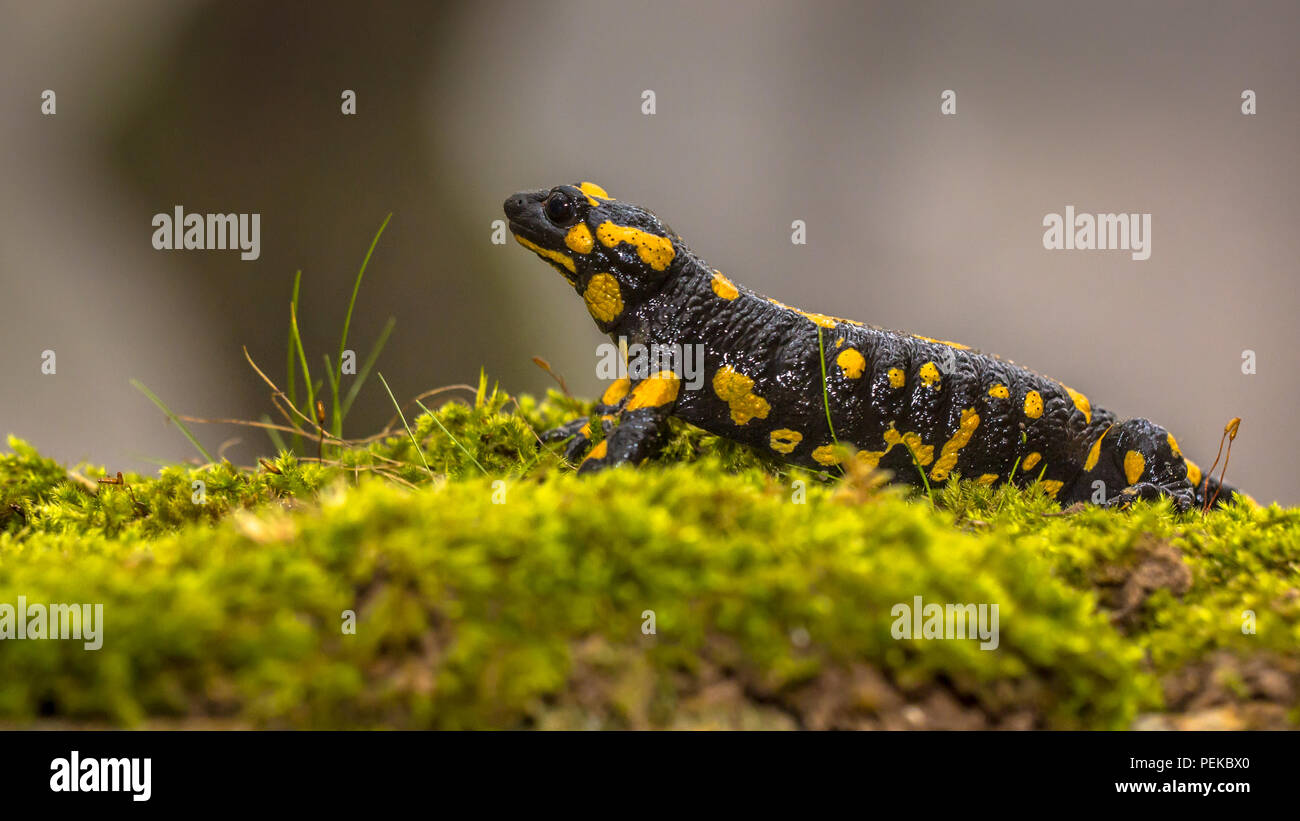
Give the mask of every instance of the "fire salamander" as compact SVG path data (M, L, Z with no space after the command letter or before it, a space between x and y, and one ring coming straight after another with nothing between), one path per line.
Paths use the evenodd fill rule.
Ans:
M652 458L662 444L671 415L715 434L765 451L784 461L819 470L840 464L839 444L856 446L854 458L910 483L940 483L957 474L989 486L1009 481L1024 485L1036 480L1060 503L1103 501L1120 507L1136 499L1170 498L1179 511L1205 503L1202 493L1228 500L1235 489L1202 480L1202 470L1183 455L1173 434L1145 418L1121 420L1074 389L1008 361L965 346L793 308L742 287L695 255L675 233L648 210L613 199L598 185L583 183L515 194L503 204L514 238L557 270L574 287L602 332L646 346L700 346L705 372L697 390L687 390L679 369L664 369L613 382L596 406L606 435L593 447L589 420L579 419L546 434L546 441L570 438L568 458L584 457L579 473Z

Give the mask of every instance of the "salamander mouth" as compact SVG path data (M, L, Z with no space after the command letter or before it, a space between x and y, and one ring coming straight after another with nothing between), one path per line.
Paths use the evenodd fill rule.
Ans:
M541 205L545 191L519 192L506 200L503 208L511 232L517 237L521 237L538 246L551 250L556 250L557 239L551 231L547 230L548 226L541 213Z
M511 219L508 222L508 229L517 237L521 237L537 245L544 247L545 240L535 228L528 223Z
M537 242L530 237L531 231L527 230L527 226L517 226L512 222L511 229L517 242L559 272L567 280L571 283L576 283L577 269L571 255L566 252L549 248L542 242Z
M518 242L554 268L572 284L577 284L577 266L572 253L564 246L564 235L543 216L541 208L548 192L540 190L531 192L520 192L507 199L504 204L504 210L510 230Z

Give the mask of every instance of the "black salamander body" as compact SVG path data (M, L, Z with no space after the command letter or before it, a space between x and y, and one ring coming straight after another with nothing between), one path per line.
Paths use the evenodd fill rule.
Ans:
M607 437L592 448L588 420L580 419L550 433L551 438L573 437L567 452L573 459L584 455L582 473L655 456L671 415L718 435L753 446L787 462L823 470L841 464L840 445L852 445L855 459L892 472L899 481L941 483L956 473L984 484L1042 481L1046 491L1062 503L1100 501L1117 506L1139 498L1169 497L1180 511L1203 502L1201 469L1183 456L1172 433L1145 419L1121 420L1069 387L1011 362L964 346L795 309L739 286L691 252L680 238L648 211L610 198L598 185L584 183L516 194L504 203L515 239L553 266L574 286L603 333L648 347L700 346L705 376L698 390L688 390L678 374L667 369L612 384L598 406ZM1224 486L1220 498L1227 501L1233 490Z

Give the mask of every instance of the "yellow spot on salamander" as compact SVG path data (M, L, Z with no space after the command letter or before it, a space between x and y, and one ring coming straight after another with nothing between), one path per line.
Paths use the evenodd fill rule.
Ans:
M597 273L591 279L583 295L585 301L592 316L602 322L611 322L621 314L624 308L618 281L609 273Z
M993 485L999 477L998 474L983 474L976 480L977 484L988 487Z
M1187 470L1187 477L1193 486L1199 488L1203 477L1202 472L1198 465L1188 459L1184 458Z
M641 261L657 271L665 271L676 255L671 240L636 228L620 226L606 220L597 227L597 238L607 247L613 248L620 243L627 243L635 246Z
M583 182L578 187L583 194L587 196L589 203L592 207L597 207L601 204L594 197L599 197L603 199L612 199L601 186L590 182Z
M719 271L715 270L712 279L712 289L715 294L721 298L727 300L735 300L739 295L739 291L733 283Z
M944 345L963 350L969 350L970 346L950 341L942 340L920 335L913 335L913 337L919 339L930 342Z
M1139 481L1145 470L1145 459L1141 453L1137 451L1131 450L1126 452L1124 459L1124 467L1125 475L1129 485L1135 484Z
M565 242L567 247L580 254L589 254L594 246L594 239L589 228L583 222L573 226L566 234Z
M886 445L883 451L859 451L854 458L872 468L877 467L881 459L891 451L897 445L904 444L911 453L915 461L923 466L928 465L933 461L933 447L925 445L919 434L910 432L901 434L892 426L882 435Z
M632 411L642 408L659 407L670 404L677 399L680 387L680 379L672 370L663 370L640 382L632 391L632 396L623 410Z
M1180 448L1174 436L1171 433L1167 435L1167 440L1170 448L1174 456L1181 458L1182 456Z
M767 301L782 308L793 312L813 322L822 328L834 329L837 323L859 326L863 326L863 323L831 316L819 313L808 312L785 304L773 298L767 298Z
M1042 396L1039 392L1030 390L1026 395L1024 403L1024 412L1027 417L1033 419L1041 418L1044 408Z
M800 311L793 309L794 310L821 327L829 329L835 328L838 320L832 317L823 314Z
M845 340L845 337L838 337L835 343L835 347L838 348L842 346Z
M1056 498L1059 492L1063 486L1064 482L1059 480L1043 480L1043 485L1046 492L1051 498Z
M943 447L939 458L930 473L930 477L937 481L943 481L957 464L960 450L969 443L980 422L980 418L973 408L967 408L962 411L958 430Z
M607 451L608 440L602 440L601 442L594 446L588 455L583 461L584 462L594 459L598 460L606 457Z
M630 390L631 383L629 378L625 377L619 379L609 386L604 393L601 399L602 404L611 406L616 405L624 399Z
M905 384L905 375L904 371L898 368L891 368L888 372L889 385L894 388L902 388Z
M1112 425L1106 428L1101 435L1091 447L1084 466L1084 470L1090 472L1094 469L1099 459L1102 443L1109 431L1114 426Z
M802 435L800 432L788 429L778 429L770 432L769 442L771 449L783 454L790 454L802 440Z
M769 402L753 393L754 380L736 371L730 366L724 366L715 373L711 384L715 394L729 405L731 418L736 425L744 425L754 418L766 418L770 409Z
M1071 398L1077 410L1084 414L1086 422L1090 423L1092 410L1088 398L1084 395L1067 386L1061 385Z
M875 469L878 465L880 459L886 451L877 452L859 451L855 455L855 459L860 463L870 468Z
M864 356L854 348L846 348L837 355L836 363L841 369L845 377L851 379L858 379L864 374L866 363Z
M924 445L919 434L912 432L900 434L892 427L884 433L884 439L887 444L886 453L895 445L902 444L906 446L920 466L928 466L933 460L933 446Z
M823 465L832 465L837 464L839 460L836 454L836 449L835 445L827 444L814 449L811 455L814 460Z
M576 274L576 266L573 260L563 252L546 249L515 233L515 239L524 247L544 258L560 264L572 274Z
M991 397L999 399L1009 399L1009 393L1008 388L1004 385L998 383L994 385L989 389L988 394Z
M1029 470L1035 467L1041 459L1041 453L1037 452L1032 452L1024 458L1021 464L1022 469Z
M919 376L923 384L929 387L937 390L939 386L941 378L940 371L933 361L924 363L919 371Z

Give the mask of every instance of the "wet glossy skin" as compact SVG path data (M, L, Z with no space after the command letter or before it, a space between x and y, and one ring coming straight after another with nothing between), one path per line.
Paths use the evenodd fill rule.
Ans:
M608 431L607 440L591 450L584 419L553 432L554 437L574 436L567 453L574 458L592 450L580 467L586 472L655 455L671 415L794 464L835 472L842 457L830 447L837 441L860 451L852 457L892 471L897 480L919 485L923 469L929 481L942 483L954 473L992 485L1013 478L1018 485L1041 477L1048 491L1063 503L1103 498L1111 505L1164 494L1184 509L1199 500L1187 473L1199 482L1199 469L1184 460L1169 432L1141 418L1123 422L1060 383L999 358L956 345L791 308L741 287L711 268L651 212L608 197L598 186L587 183L515 194L504 206L516 239L559 271L581 296L601 330L630 343L703 346L705 377L699 390L689 390L668 375L611 386L597 409Z

